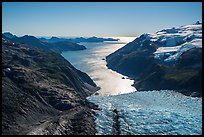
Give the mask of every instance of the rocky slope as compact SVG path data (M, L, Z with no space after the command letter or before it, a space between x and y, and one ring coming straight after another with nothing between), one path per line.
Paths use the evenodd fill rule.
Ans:
M94 125L93 113L90 108L96 107L87 101L86 97L92 94L98 89L93 81L89 77L88 75L74 68L71 64L58 54L53 52L45 52L39 48L24 44L14 42L8 39L2 38L2 134L51 134L64 134L68 135L79 134L95 134L96 131Z
M159 31L154 34L144 34L134 40L115 52L106 57L108 67L132 78L135 80L134 86L139 90L156 90L165 89L176 90L186 95L197 96L202 96L202 31L202 24L198 22L196 24L183 26L176 28L166 29Z

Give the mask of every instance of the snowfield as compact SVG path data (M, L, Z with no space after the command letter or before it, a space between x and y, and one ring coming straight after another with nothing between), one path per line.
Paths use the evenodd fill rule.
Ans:
M119 125L117 134L126 135L130 134L131 135L202 135L202 98L191 97L183 95L180 93L168 90L164 90L158 91L154 91L143 91L124 94L113 96L94 96L88 97L88 100L98 105L102 110L96 112L96 128L99 135L108 135L115 134L114 127L114 109L116 109L118 113L119 119L118 117Z
M155 58L163 60L166 62L169 62L176 61L182 53L192 48L202 48L202 24L200 23L198 24L196 24L183 26L176 28L166 29L159 31L154 34L145 34L145 38L146 37L143 41L148 40L155 43L159 43L164 46L161 47L157 47L159 48L154 52ZM166 57L168 58L164 58L164 56Z
M201 39L202 39L202 24L196 24L192 25L189 25L183 26L176 28L166 29L156 32L156 34L149 34L150 40L155 42L156 41L165 44L165 46L175 46L181 44L179 43L184 43L192 40L196 38Z

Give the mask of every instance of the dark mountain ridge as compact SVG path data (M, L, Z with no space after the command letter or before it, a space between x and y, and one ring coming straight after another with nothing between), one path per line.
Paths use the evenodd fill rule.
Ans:
M15 42L8 39L2 38L2 134L11 135L15 134L19 135L30 134L42 134L51 135L55 134L72 135L90 135L95 134L96 130L94 124L93 111L90 110L95 106L87 101L86 97L94 93L98 88L91 78L86 74L76 69L66 60L59 54L52 52L46 52L40 48L35 47L25 44Z

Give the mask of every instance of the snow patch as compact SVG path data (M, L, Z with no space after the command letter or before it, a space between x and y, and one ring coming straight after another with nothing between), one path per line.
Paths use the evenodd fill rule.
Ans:
M154 52L155 58L162 60L164 59L164 61L168 62L172 61L176 61L182 53L192 48L202 48L202 24L195 24L193 25L189 25L183 26L176 28L169 29L165 29L161 31L159 31L155 34L150 34L150 41L155 42L157 42L163 45L163 47L158 47L156 51ZM163 58L166 57L168 58Z

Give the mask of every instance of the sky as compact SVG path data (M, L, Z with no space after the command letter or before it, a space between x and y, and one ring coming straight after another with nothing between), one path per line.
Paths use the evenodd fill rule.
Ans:
M202 22L202 2L2 2L2 32L10 32L19 36L25 35L44 36L91 36L106 37L129 36L138 36L144 33L154 33L165 28L178 27L184 25L192 24L198 21Z

